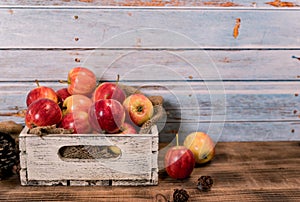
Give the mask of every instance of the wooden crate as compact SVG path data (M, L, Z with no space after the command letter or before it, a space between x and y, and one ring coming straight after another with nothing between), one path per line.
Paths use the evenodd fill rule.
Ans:
M124 185L128 186L149 185L158 185L158 131L156 126L152 126L151 134L141 134L127 135L111 134L107 135L99 134L69 134L65 135L59 134L51 134L46 136L40 137L36 135L27 134L29 128L24 128L20 136L20 155L21 167L20 176L22 185L55 185L78 186L98 185L107 186L117 186ZM121 152L119 156L114 158L92 159L80 159L62 158L59 151L63 146L79 146L77 145L92 146L116 146L120 148Z

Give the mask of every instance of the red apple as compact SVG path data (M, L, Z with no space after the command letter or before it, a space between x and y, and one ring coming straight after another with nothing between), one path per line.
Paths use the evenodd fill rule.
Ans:
M105 99L97 101L90 107L89 114L89 120L94 129L99 132L115 133L119 131L125 120L125 111L122 105L118 101L111 99Z
M165 167L167 172L169 176L175 179L184 179L188 177L189 177L193 170L195 165L195 159L193 153L188 149L184 146L174 146L168 150L165 156Z
M59 126L65 129L73 129L74 131L74 133L83 134L87 134L92 132L92 128L89 122L88 115L88 113L87 112L79 111L75 113L69 113L64 116L63 117Z
M121 130L120 134L137 134L137 132L134 126L128 123L124 122L125 123L121 126L120 130Z
M72 95L68 92L67 88L62 88L56 91L56 92L59 102L59 103L63 103L66 98Z
M125 100L126 96L123 90L121 88L120 89L116 83L105 82L101 84L95 89L92 100L95 102L101 99L114 99L120 102L121 104Z
M86 68L82 67L75 67L68 72L68 92L72 95L78 94L90 96L96 87L97 82L95 74L90 70Z
M27 94L26 101L27 107L33 102L41 98L47 98L52 100L57 103L58 103L58 98L55 91L52 88L44 86L40 86L38 81L36 80L37 87L33 89Z
M62 108L63 115L66 115L67 113L74 112L83 111L88 113L89 109L92 104L92 100L86 96L82 95L71 95L64 100Z
M152 103L145 95L141 94L133 94L128 97L127 97L123 103L123 105L130 118L132 122L138 126L140 126L145 122L151 118L153 114L153 107Z
M27 127L32 128L38 126L48 126L52 125L57 124L61 121L62 117L62 113L60 108L58 104L52 100L46 98L42 98L37 100L30 104L25 115L25 122Z
M195 166L195 158L191 150L190 150L184 146L179 146L178 141L178 134L176 134L176 140L177 146L171 147L167 152L165 156L164 163L167 172L169 176L175 179L184 179L189 177L193 170Z

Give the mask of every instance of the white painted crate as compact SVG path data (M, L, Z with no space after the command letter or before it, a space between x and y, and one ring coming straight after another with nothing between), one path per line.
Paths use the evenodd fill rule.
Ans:
M20 161L21 166L20 177L22 185L54 185L77 186L99 185L104 186L120 186L157 185L158 181L158 131L156 126L152 126L151 134L142 134L125 135L113 134L109 135L95 134L68 134L64 135L60 134L51 134L46 136L40 137L36 135L27 134L29 128L24 128L20 135ZM118 146L121 150L121 155L116 158L104 159L64 159L59 154L59 149L65 146L79 146L77 145L106 146Z

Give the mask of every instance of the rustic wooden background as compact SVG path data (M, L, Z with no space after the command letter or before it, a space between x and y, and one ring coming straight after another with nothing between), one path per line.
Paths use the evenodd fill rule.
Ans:
M38 79L42 84L58 89L64 86L56 81L66 79L67 71L76 66L85 66L93 70L100 80L113 81L119 73L122 83L138 87L147 94L162 95L165 99L165 107L168 116L166 124L161 123L160 142L171 141L177 131L184 136L196 130L208 132L215 141L255 141L300 140L300 65L300 0L286 2L276 1L272 2L264 1L255 2L251 0L228 1L138 0L131 1L127 0L104 1L96 0L66 0L38 1L18 0L10 1L0 0L0 65L2 74L0 74L0 121L9 119L24 123L23 118L17 115L25 108L26 93L35 86L34 80Z

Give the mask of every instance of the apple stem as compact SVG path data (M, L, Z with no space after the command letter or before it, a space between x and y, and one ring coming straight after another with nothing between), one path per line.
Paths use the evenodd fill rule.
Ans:
M35 82L38 88L39 87L40 87L39 81L36 79Z
M179 136L177 132L176 134L176 145L178 148L179 144L179 137L177 136Z
M120 76L121 75L117 74L116 86L118 86L120 78Z

